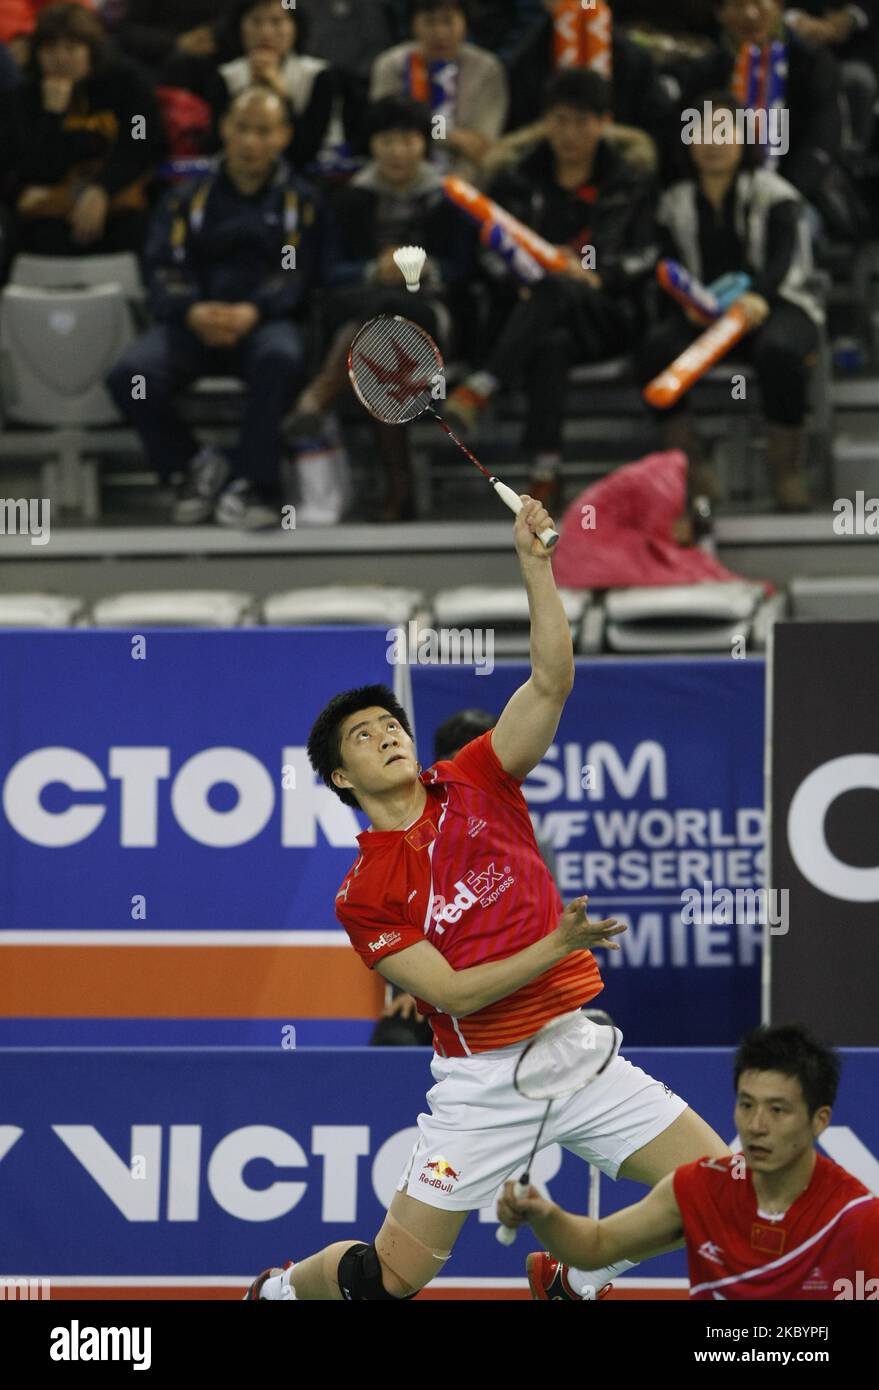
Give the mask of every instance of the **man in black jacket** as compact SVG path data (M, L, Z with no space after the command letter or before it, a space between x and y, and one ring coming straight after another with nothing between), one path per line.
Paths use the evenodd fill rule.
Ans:
M651 182L638 175L602 136L611 122L609 85L594 72L571 68L558 74L548 86L546 104L547 139L493 185L490 196L505 209L563 252L567 263L564 270L550 272L529 289L520 291L482 370L474 374L448 398L446 412L453 427L471 431L496 390L521 377L530 401L523 444L534 462L534 477L527 491L553 510L558 502L567 370L579 362L598 362L628 351L635 341L640 322L638 292L650 270L653 256L653 190Z
M174 521L191 524L210 519L244 530L281 524L279 498L280 424L302 383L304 362L302 322L314 287L326 280L328 268L336 259L335 237L316 192L288 170L278 156L291 136L287 111L280 98L268 89L250 89L234 100L223 126L225 155L216 172L172 190L159 208L150 231L145 258L155 325L129 348L108 378L108 387L119 408L140 433L155 468L165 480L173 471L189 470L174 509ZM233 459L200 447L173 407L173 393L202 375L236 375L248 385L242 430Z

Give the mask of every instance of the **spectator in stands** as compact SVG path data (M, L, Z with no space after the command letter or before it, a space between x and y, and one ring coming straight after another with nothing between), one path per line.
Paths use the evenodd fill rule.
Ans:
M163 148L158 113L150 87L135 68L112 58L99 19L80 5L63 0L42 11L35 28L25 84L3 108L8 161L15 178L15 201L20 249L41 254L62 255L140 249L147 215L147 188Z
M125 0L118 22L108 24L116 41L125 52L145 66L159 72L173 55L187 55L202 58L215 58L218 52L217 22L222 16L223 5L216 0Z
M511 63L512 126L518 129L539 119L544 88L553 73L569 66L588 66L611 83L614 127L646 132L656 140L666 131L674 109L649 50L630 40L617 25L612 5L601 12L579 7L570 0L540 0L541 17Z
M110 393L142 438L155 468L165 481L174 470L188 472L172 513L176 522L192 524L210 519L241 530L279 525L280 423L301 387L304 372L302 320L308 309L311 293L337 258L335 239L319 199L309 185L290 173L280 156L290 137L286 105L276 93L259 87L236 96L223 122L224 155L217 172L170 190L156 213L144 255L153 313L157 322L129 349L107 378ZM202 375L240 376L247 384L243 424L233 459L199 445L174 408L173 394Z
M806 42L784 23L779 0L718 0L718 16L723 37L704 58L671 64L667 72L679 88L682 108L691 108L700 92L720 88L733 91L741 106L747 105L745 94L735 83L743 46L757 46L765 50L777 39L786 45L785 61L778 66L777 76L783 87L783 107L788 113L789 150L778 162L777 170L821 214L834 236L849 237L854 223L854 213L838 162L841 147L842 125L838 67L829 49ZM677 154L681 169L686 154L678 141Z
M299 170L305 169L317 156L327 137L333 110L335 87L333 72L327 62L302 51L306 40L306 30L301 13L284 7L279 0L236 0L228 13L226 31L230 45L234 45L239 55L220 66L218 76L211 82L208 98L219 115L231 99L251 85L259 83L267 85L289 104L293 113L293 138L286 154L289 163Z
M31 54L31 37L41 14L54 0L4 0L0 6L0 41L8 45L15 60L21 67L25 67ZM85 8L94 9L94 0L78 0Z
M841 0L798 0L797 7L787 11L785 17L790 27L804 41L826 47L836 56L841 65L843 88L847 98L850 126L850 143L856 150L869 150L876 126L875 111L879 87L879 7L876 0L861 0L856 4L845 3Z
M306 22L308 38L304 51L331 64L334 68L343 106L343 120L345 136L350 147L359 154L367 149L363 132L371 71L376 58L403 36L391 0L298 0L297 13Z
M497 57L467 41L467 8L464 0L413 0L413 41L393 47L378 58L372 71L371 98L404 94L429 106L433 114L432 145L435 158L444 172L452 172L468 180L476 179L487 155L504 128L510 99L504 67Z
M430 142L430 112L407 97L393 96L376 101L366 114L372 160L346 185L335 192L332 205L341 235L341 254L331 273L332 290L323 306L326 334L335 336L321 371L304 392L286 429L288 436L312 437L320 426L319 418L348 386L347 362L350 345L358 328L375 315L399 313L423 325L447 350L456 300L462 294L476 266L477 232L466 215L444 197L441 176L427 158ZM405 429L375 425L386 476L382 520L410 519L414 515ZM409 294L393 258L393 250L408 243L424 247L428 254L418 295Z
M529 290L507 291L503 304L506 317L483 366L450 395L445 409L451 426L472 431L497 389L522 378L529 401L524 443L534 462L534 476L527 490L553 511L561 500L559 483L567 372L576 363L602 361L631 349L639 328L639 291L653 263L653 184L636 174L604 137L611 120L609 85L595 72L572 68L553 77L546 95L547 139L510 172L501 175L490 191L498 203L564 253L566 269L548 273Z
M804 224L802 202L792 184L759 165L758 147L742 143L740 133L727 144L713 140L706 129L692 146L693 176L666 191L659 206L660 254L680 261L706 285L731 272L745 272L751 276L750 290L737 301L747 316L753 332L733 350L733 358L752 360L759 380L768 427L767 460L777 505L781 511L808 511L810 503L804 477L806 438L803 423L807 406L808 362L817 347L821 312L806 286L812 269L810 244ZM655 412L667 448L682 448L690 462L690 496L718 497L716 479L688 417L685 398L669 411ZM660 373L703 329L669 301L666 321L648 335L640 354L639 373L644 384ZM736 97L722 92L704 96L715 111L736 110Z
M543 0L469 0L469 30L473 40L476 44L495 53L506 65L510 63L538 24L544 19Z

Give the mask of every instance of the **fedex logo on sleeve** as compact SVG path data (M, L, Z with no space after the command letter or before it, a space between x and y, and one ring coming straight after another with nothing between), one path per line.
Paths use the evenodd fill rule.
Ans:
M460 920L463 914L477 903L484 908L491 906L515 881L515 876L511 875L509 864L498 870L493 862L480 872L469 870L453 885L458 891L450 902L438 893L432 900L430 912L438 933L442 934L445 929L444 924L453 924Z
M401 939L401 934L397 931L388 931L381 934L375 941L368 943L370 951L379 951L386 947L397 944Z

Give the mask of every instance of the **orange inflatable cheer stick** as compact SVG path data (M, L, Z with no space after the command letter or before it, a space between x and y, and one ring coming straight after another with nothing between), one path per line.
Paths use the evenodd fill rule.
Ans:
M443 181L446 196L475 220L488 234L493 226L500 226L521 246L528 251L546 270L559 271L566 269L567 261L557 248L541 237L472 185L456 176L447 176Z
M751 330L748 321L740 306L734 305L680 355L668 368L650 382L643 392L644 399L655 408L667 409L674 405L705 373L723 357Z

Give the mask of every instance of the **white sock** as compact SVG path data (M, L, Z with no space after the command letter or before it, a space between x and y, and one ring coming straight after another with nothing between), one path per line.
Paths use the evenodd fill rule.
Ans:
M279 1275L274 1276L266 1280L260 1293L260 1299L273 1300L285 1300L296 1299L295 1291L290 1281L293 1270L292 1268Z
M600 1288L620 1275L637 1266L637 1262L623 1260L615 1264L594 1271L585 1271L567 1268L567 1277L570 1287L582 1298L594 1297Z

